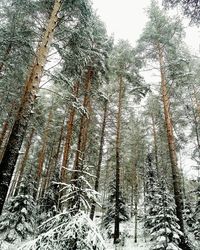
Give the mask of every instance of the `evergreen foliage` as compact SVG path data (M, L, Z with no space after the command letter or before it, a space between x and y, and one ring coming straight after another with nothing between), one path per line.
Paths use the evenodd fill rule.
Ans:
M199 24L200 20L200 1L198 0L163 0L163 4L168 7L173 7L177 6L177 5L182 7L184 15L185 15L190 18L191 22Z
M45 228L45 232L39 235L35 240L25 244L18 250L37 250L35 249L41 250L46 249L51 250L55 249L59 250L63 250L67 249L72 250L104 250L106 249L104 243L103 239L99 231L94 222L90 220L89 215L87 215L83 212L80 212L75 215L71 216L69 212L64 212L53 217L48 220L41 225L41 228ZM42 229L39 230L42 231Z
M6 205L5 210L0 219L0 238L5 241L11 243L15 243L32 238L35 232L36 224L36 204L32 196L26 191L28 190L26 186L21 186L21 192L16 196L10 199Z
M109 192L106 205L105 205L104 209L106 210L104 215L103 216L102 221L102 225L107 231L107 233L109 237L113 237L113 226L115 218L115 206L116 188L115 183L116 182L112 181L109 186ZM119 221L122 222L128 221L130 217L129 212L130 214L129 209L123 196L122 192L120 190L119 199Z
M100 232L105 232L107 242L114 240L115 248L126 245L126 237L132 238L130 249L134 249L141 236L140 224L144 222L145 231L143 235L149 250L188 250L199 249L200 235L200 192L198 180L181 179L179 152L183 155L186 146L190 147L187 153L196 163L193 173L198 172L200 163L200 87L200 61L191 54L183 42L184 29L179 18L169 16L156 0L152 0L147 12L149 19L135 49L128 41L120 40L114 45L113 38L108 36L104 24L93 10L90 0L1 0L0 5L0 123L0 212L4 208L3 213L0 217L0 248L8 250L100 250L108 249ZM199 23L199 0L163 0L166 6L182 5L185 14L195 23ZM155 77L150 89L143 77L143 68L153 73L159 69L159 84ZM195 192L184 192L185 209L183 209L182 187L185 182L187 186L184 190L197 188ZM194 247L189 244L188 239L195 239ZM140 221L142 213L145 219ZM141 201L144 195L144 204Z
M195 221L194 226L194 230L193 228L194 232L195 238L197 241L200 241L200 229L199 231L200 227L200 186L199 184L197 191L196 190L197 194L197 200L194 213L194 219Z
M149 227L149 231L151 236L151 240L153 240L153 246L150 248L153 250L176 250L174 249L180 250L179 244L183 235L178 224L178 219L176 216L176 211L175 206L174 199L167 188L163 182L161 186L154 187L155 192L152 201L151 210L150 214L147 218Z

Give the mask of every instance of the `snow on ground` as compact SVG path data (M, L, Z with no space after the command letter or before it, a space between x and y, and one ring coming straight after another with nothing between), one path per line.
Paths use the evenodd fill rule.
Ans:
M124 245L119 245L117 246L113 245L113 239L108 240L106 241L107 249L105 250L145 250L149 250L151 246L149 242L148 243L148 239L146 240L147 242L145 242L145 238L146 238L144 234L143 223L139 222L138 225L138 241L136 244L134 241L134 220L130 221L123 224L120 224L120 231L124 233L126 235L124 241Z
M111 239L107 239L105 243L106 247L106 250L149 250L151 246L148 237L145 237L144 228L143 229L143 224L142 222L138 222L138 243L135 243L134 240L134 233L135 235L134 228L135 224L134 223L134 218L133 220L123 223L120 224L120 232L121 232L123 236L124 234L123 241L124 244L121 243L116 246L113 243L113 238ZM14 250L18 249L17 245L12 245L8 243L4 242L1 241L1 238L0 240L0 250ZM99 224L100 222L100 218L96 219L96 223ZM18 247L20 245L19 243ZM146 242L145 240L146 238Z

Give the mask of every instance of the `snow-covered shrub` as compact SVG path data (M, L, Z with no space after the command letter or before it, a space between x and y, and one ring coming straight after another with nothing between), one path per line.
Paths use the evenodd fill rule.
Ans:
M37 238L30 242L28 242L18 249L31 250L90 250L105 250L104 242L102 237L98 229L94 223L89 217L90 203L97 200L97 193L92 187L85 177L85 175L91 177L89 173L83 171L79 171L79 175L76 180L76 183L73 179L69 184L59 183L55 183L58 185L62 185L63 187L60 191L64 194L61 201L64 203L64 211L50 218L40 225L39 230L40 233Z
M5 211L0 218L0 239L1 239L7 242L12 243L24 240L29 238L34 235L35 221L35 203L32 196L27 194L20 194L15 197L10 199L8 202L4 211Z
M193 226L195 222L194 217L194 213L192 209L191 205L189 201L186 201L185 204L184 212L183 216L184 214L184 219L188 228L189 231L192 231Z
M23 250L44 250L42 249L49 250L81 250L106 250L103 239L98 229L94 223L89 217L90 216L84 213L85 212L80 212L75 215L71 216L71 214L67 212L63 212L55 216L47 221L41 225L40 231L44 231L41 229L44 228L45 232L41 234L34 240L25 244L18 249Z

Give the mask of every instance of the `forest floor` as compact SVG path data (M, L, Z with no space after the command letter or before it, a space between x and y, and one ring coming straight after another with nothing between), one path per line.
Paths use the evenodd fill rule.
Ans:
M137 239L137 243L135 243L135 239L134 238L135 232L134 228L135 224L134 223L134 219L130 221L120 225L120 230L124 233L122 234L127 235L124 238L124 244L122 245L115 246L113 243L113 239L109 240L106 241L107 249L105 250L145 250L149 250L151 245L150 244L148 241L148 236L147 239L144 234L143 223L139 222L138 225L138 229L137 234L138 232ZM146 242L145 243L145 238L146 238Z

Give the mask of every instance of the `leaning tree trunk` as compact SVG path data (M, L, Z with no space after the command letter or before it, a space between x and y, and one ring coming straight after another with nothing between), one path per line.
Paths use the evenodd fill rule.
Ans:
M120 233L119 228L120 220L119 213L120 209L119 205L120 201L119 202L120 183L120 144L121 124L122 106L122 101L123 87L123 83L122 76L120 76L119 79L119 86L118 105L117 120L116 146L116 184L115 203L115 214L114 233L114 244L117 244L119 241L119 237Z
M98 191L99 185L100 175L101 169L101 165L103 157L103 150L104 142L105 132L106 122L108 106L108 100L105 100L104 109L103 119L102 126L101 135L99 151L99 156L98 160L96 176L95 183L95 188L94 186L95 191ZM95 202L93 201L92 203L90 215L90 218L93 220L95 212Z
M35 128L32 128L30 134L29 138L28 139L25 151L25 153L22 160L20 164L19 170L16 174L16 179L13 184L13 190L12 188L10 192L11 196L13 195L16 195L18 191L19 185L20 187L21 182L24 172L25 168L28 158L29 154L33 139L35 131Z
M158 56L160 68L161 82L162 98L164 110L164 114L166 129L168 143L169 153L171 164L173 184L175 202L176 204L176 214L179 220L178 222L180 226L181 231L184 233L184 229L183 212L182 213L183 207L183 196L182 187L181 176L180 171L178 166L176 150L174 133L173 132L173 128L170 110L170 105L168 92L166 78L164 66L164 61L163 50L160 45L159 43L157 46L158 52ZM182 237L181 245L182 249L187 249L189 250L190 248L187 243L185 237Z
M53 38L54 32L58 22L58 14L60 10L62 1L60 0L55 0L51 15L49 20L45 31L41 41L38 46L35 58L31 68L28 74L26 79L24 93L22 97L20 105L13 127L2 161L0 165L0 214L2 211L3 207L6 197L12 176L16 162L18 157L19 151L23 141L33 106L35 102L37 92L39 88L39 84L44 70L44 66L48 55L48 51Z
M14 116L15 112L15 108L16 102L14 101L11 105L10 109L7 116L7 119L4 121L1 133L0 134L0 163L3 156L7 143L8 138L10 133L10 129L12 126L13 119L11 118Z

